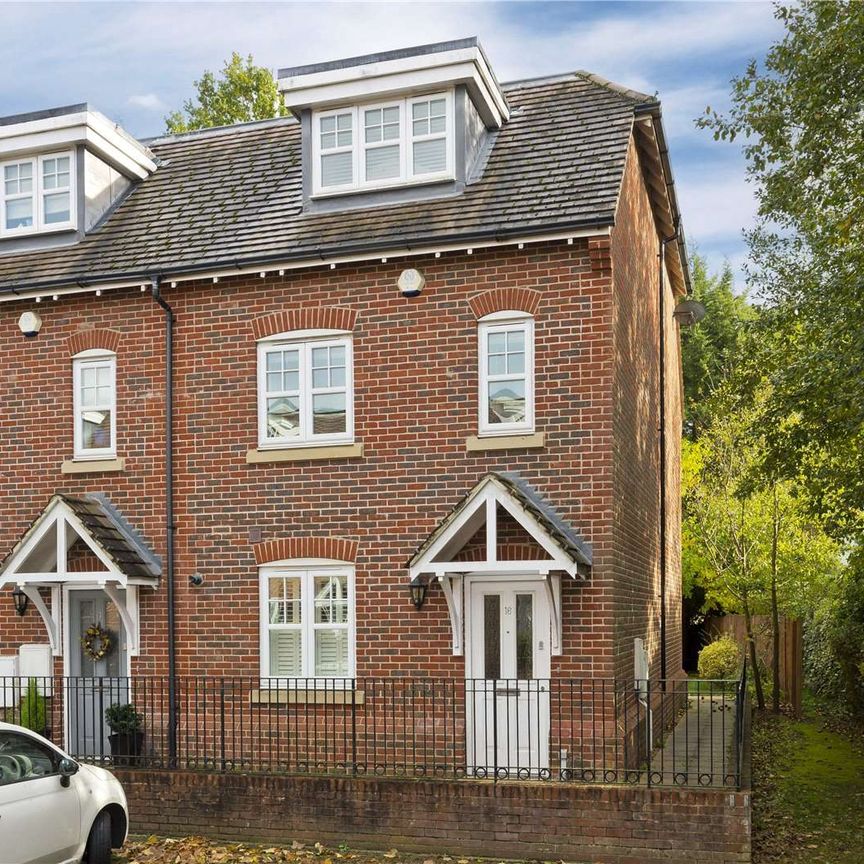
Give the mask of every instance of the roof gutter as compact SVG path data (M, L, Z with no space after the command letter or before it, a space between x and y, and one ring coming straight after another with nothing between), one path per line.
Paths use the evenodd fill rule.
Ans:
M653 121L662 166L673 219L673 223L676 227L676 233L673 239L677 240L678 250L682 265L687 295L692 293L691 275L681 214L662 118L662 111L660 101L652 100L636 106L634 112L637 119L644 116L650 116Z
M205 277L217 271L221 275L227 272L258 268L262 266L297 263L301 266L311 266L353 256L373 258L390 256L430 254L438 249L448 246L464 249L476 246L505 244L559 234L563 240L569 235L581 236L606 230L614 225L614 216L567 223L556 223L527 227L498 229L469 233L428 236L421 235L406 239L401 245L385 247L378 243L360 243L317 248L313 251L285 252L241 258L218 259L194 265L162 266L159 270L162 281L183 278ZM49 293L54 289L77 287L81 289L125 283L130 287L138 283L146 289L154 273L151 267L146 272L132 271L100 275L82 275L42 281L38 283L25 283L12 287L0 287L0 294L31 295L38 291Z

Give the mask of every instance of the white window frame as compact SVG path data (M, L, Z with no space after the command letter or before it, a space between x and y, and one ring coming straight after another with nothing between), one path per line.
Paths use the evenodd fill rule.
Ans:
M357 107L357 120L359 144L358 153L358 164L359 174L355 179L359 188L382 188L403 183L406 175L405 106L405 100L396 100L384 102L365 104ZM368 144L365 140L365 112L372 110L382 110L396 107L399 111L399 135L396 140L387 142L383 141ZM367 151L395 145L399 147L399 175L394 178L387 178L379 180L366 180L366 155Z
M117 449L116 431L117 427L116 394L116 353L100 349L90 349L73 356L73 458L77 460L98 460L116 457ZM111 446L106 448L83 448L82 423L82 414L85 409L81 402L81 387L82 369L94 367L108 367L111 373L110 382L111 396L109 404L97 407L87 406L87 410L111 410Z
M534 407L535 374L534 365L534 318L527 313L516 311L506 311L489 314L480 319L478 325L478 437L490 437L533 433L535 428ZM523 375L525 382L525 419L517 423L489 423L488 418L487 395L490 378L488 371L488 335L494 333L519 331L524 332L525 358L525 370ZM492 376L492 380L497 380L500 376ZM515 375L513 381L518 379Z
M357 186L359 166L358 151L358 141L359 137L357 107L343 108L329 110L316 113L313 124L312 148L313 158L313 180L316 192L329 193L354 190ZM320 186L322 177L321 160L322 155L338 154L349 151L352 155L352 183L324 187ZM352 118L352 144L348 146L338 146L338 132L337 135L337 147L321 150L321 137L320 120L346 114L350 114Z
M406 145L408 168L410 175L417 182L427 181L432 182L436 180L453 176L453 158L452 99L449 93L422 95L406 100L405 122L406 126ZM413 105L418 103L429 102L440 98L445 97L445 133L431 133L419 136L413 136ZM446 162L444 171L419 174L414 173L414 143L418 141L435 140L443 137L445 141Z
M342 686L349 686L356 675L356 609L355 568L348 563L326 559L293 559L285 561L272 562L259 567L260 674L262 687L295 686L324 687L338 689ZM314 578L321 576L345 576L347 586L348 620L344 625L316 624L314 620ZM348 673L344 676L315 676L314 671L315 631L321 629L345 629L348 634ZM297 625L271 625L269 621L269 579L275 577L292 577L301 579L301 623ZM270 673L270 633L272 629L298 629L301 634L301 650L302 676L277 676Z
M7 159L0 163L0 237L14 237L68 230L76 228L77 222L76 170L76 159L75 152L71 150ZM33 211L33 226L14 229L6 229L6 202L26 196L18 195L7 197L5 191L5 167L12 165L18 165L28 163L32 166L33 176L33 189L30 194ZM45 190L43 186L43 164L45 160L68 157L70 161L69 174L69 186L62 189ZM44 220L44 194L53 194L57 192L68 192L70 218L66 222L46 224Z
M428 184L442 180L451 179L455 176L455 128L454 95L452 89L385 101L379 101L312 112L312 197L324 197L361 191ZM365 155L366 149L364 115L365 110L400 106L400 177L383 180L365 181ZM413 175L413 130L410 117L413 103L445 98L446 129L444 133L434 133L417 139L444 137L446 141L446 169L440 173ZM322 151L320 145L321 119L345 113L352 113L353 178L351 185L322 186L321 157L323 153L339 152L339 149Z
M277 449L348 444L354 442L353 336L351 332L343 331L311 330L290 332L259 340L258 345L257 379L258 401L258 445L260 449ZM267 436L267 417L266 356L270 351L294 348L300 352L299 379L300 432L298 436L276 438ZM313 388L311 356L312 348L341 346L345 348L345 388L346 428L345 433L313 434L312 396L317 393L332 391L341 391L342 388Z

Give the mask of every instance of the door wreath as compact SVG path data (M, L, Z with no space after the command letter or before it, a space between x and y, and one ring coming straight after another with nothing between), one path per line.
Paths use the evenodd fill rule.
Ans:
M98 624L89 626L81 640L85 654L93 661L100 661L109 654L113 646L111 634Z

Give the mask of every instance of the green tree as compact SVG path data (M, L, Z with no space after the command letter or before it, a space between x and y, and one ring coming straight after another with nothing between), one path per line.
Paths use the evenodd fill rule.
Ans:
M268 68L255 65L251 55L244 58L235 51L230 60L225 62L218 77L209 71L205 71L200 79L194 82L197 93L195 99L185 100L182 111L171 112L165 119L167 131L171 133L181 133L199 129L283 116L288 113L280 96L275 79Z
M691 258L693 297L705 306L707 314L698 326L682 330L682 364L684 381L685 407L684 431L688 438L695 439L710 421L709 410L711 394L728 378L744 354L743 348L751 324L756 320L757 310L750 303L746 295L734 293L732 269L727 265L720 274L709 274L704 258L695 253Z
M772 639L775 658L774 709L779 710L778 652L780 612L801 617L814 609L826 583L836 580L840 567L840 550L806 508L797 483L765 474L763 412L771 395L763 385L749 404L741 405L734 381L716 396L710 425L696 443L687 443L685 465L685 520L683 534L685 566L690 568L706 595L706 604L743 613L759 708L764 708L764 695L758 667L753 621L755 613L772 613Z
M743 140L743 149L759 200L759 222L749 236L751 285L765 299L763 369L773 383L765 436L776 465L789 478L807 476L811 499L836 535L864 540L864 112L861 107L864 90L864 3L847 1L826 3L809 1L793 6L777 6L776 15L785 25L785 36L770 49L762 67L753 62L733 84L731 109L722 116L709 108L699 122L721 140Z

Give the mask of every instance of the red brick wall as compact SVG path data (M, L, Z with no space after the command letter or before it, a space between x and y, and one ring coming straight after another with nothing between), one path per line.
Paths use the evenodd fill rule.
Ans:
M197 833L236 840L288 843L292 840L385 849L535 860L590 861L594 864L642 864L653 861L716 864L745 864L750 861L750 795L746 792L546 784L382 779L376 778L293 777L119 770L128 799L132 832L183 836Z
M659 411L658 262L659 240L636 149L631 141L619 205L618 221L611 238L611 259L615 296L614 310L613 447L613 572L616 583L615 600L610 613L614 619L616 638L615 672L621 678L633 676L633 638L645 639L653 675L660 675L659 619L660 615L659 542ZM666 319L667 561L667 676L674 677L681 675L680 475L681 383L677 325L671 315L674 300L666 278Z
M408 599L406 562L417 546L473 485L489 470L519 470L593 546L595 565L587 584L564 580L564 655L552 665L555 675L610 675L612 608L612 290L605 238L462 254L325 268L188 283L163 291L176 312L176 451L178 672L201 674L257 674L258 638L256 543L302 536L333 537L356 542L358 674L463 674L465 660L451 656L449 623L442 593L434 587L423 609L415 612ZM9 549L56 491L104 491L157 552L164 557L163 314L149 296L136 290L72 296L38 305L44 324L38 339L23 339L14 323L30 301L0 306L4 449L0 458L0 495L7 504L0 525L0 550ZM255 322L296 308L346 308L354 314L356 439L364 445L363 458L301 463L246 464L245 453L256 445ZM466 452L465 439L476 432L477 326L470 299L486 291L513 288L536 292L536 418L547 445L537 450ZM62 475L59 466L72 452L70 348L92 327L118 333L118 454L127 460L122 474ZM134 661L136 672L165 672L164 588L142 591L142 656ZM45 641L43 628L32 610L22 622L14 617L11 600L0 603L0 652L14 650L27 628L27 640ZM398 275L408 263L425 271L427 286L420 298L404 300L395 286ZM205 577L201 588L188 585L192 572Z

